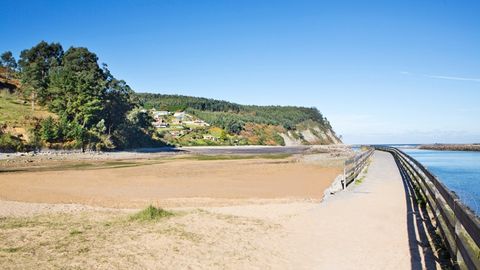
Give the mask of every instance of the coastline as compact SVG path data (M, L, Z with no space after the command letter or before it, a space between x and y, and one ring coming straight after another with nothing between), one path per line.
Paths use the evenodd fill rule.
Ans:
M425 144L423 145L419 145L416 149L427 150L450 151L480 151L480 144Z

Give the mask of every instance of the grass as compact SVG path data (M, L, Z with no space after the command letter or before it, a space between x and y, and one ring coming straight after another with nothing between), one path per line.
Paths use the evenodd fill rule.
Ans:
M130 220L135 221L155 221L159 220L163 218L170 217L174 215L174 213L165 210L161 208L159 208L155 207L151 205L149 206L143 210L135 214L130 217Z
M366 165L362 172L363 176L356 180L355 179L355 184L358 185L362 184L368 173L369 167L371 163L371 160L369 160Z
M33 117L42 118L52 114L45 111L36 106L36 111L32 112L30 104L26 104L21 100L18 99L15 95L2 93L0 96L0 123L10 125L20 125L22 126L26 124L27 120Z
M32 111L30 105L26 104L15 95L14 94L10 94L4 91L0 91L0 129L4 129L4 125L8 128L2 131L6 134L0 135L0 151L11 152L26 151L29 147L27 143L30 133L29 131L33 126L36 120L34 119L39 119L55 115L43 110L38 106L35 111Z
M10 253L14 253L19 251L21 249L19 248L6 248L2 249L3 252Z
M363 176L360 178L355 180L355 185L359 185L363 183L363 181L365 178L365 176Z
M25 217L0 217L0 269L44 269L133 269L144 268L167 269L183 269L186 261L192 259L208 268L212 267L211 260L218 260L221 270L230 267L222 262L236 262L241 254L255 255L256 243L262 243L266 234L275 233L276 225L250 218L217 214L202 210L186 210L173 213L151 206L140 212L133 215L124 211L85 211L69 213L48 213ZM212 256L205 256L204 250L208 250ZM153 222L137 222L138 219L145 220Z
M83 233L84 232L75 229L71 231L70 232L70 236L73 236L78 235Z

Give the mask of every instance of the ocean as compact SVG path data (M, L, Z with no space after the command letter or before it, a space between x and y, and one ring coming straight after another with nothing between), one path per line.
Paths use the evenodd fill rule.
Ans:
M439 178L441 182L445 184L448 188L456 193L462 201L474 211L478 215L480 215L480 152L458 151L445 151L425 150L406 148L399 148L414 158L428 168L428 170Z

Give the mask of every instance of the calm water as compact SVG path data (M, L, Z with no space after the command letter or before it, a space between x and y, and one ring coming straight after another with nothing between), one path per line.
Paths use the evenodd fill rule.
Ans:
M401 149L405 152L420 162L425 166L445 184L448 188L456 193L460 198L467 205L478 214L480 214L480 152L446 151L423 150L413 149Z

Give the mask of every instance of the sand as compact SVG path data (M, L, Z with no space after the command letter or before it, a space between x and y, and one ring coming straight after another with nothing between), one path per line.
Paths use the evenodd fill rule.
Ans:
M21 200L31 200L37 203L0 201L0 269L48 268L101 269L428 269L439 268L435 255L421 236L418 227L423 224L407 206L407 198L401 177L391 155L377 151L362 184L356 184L321 203L307 199L321 197L322 183L334 180L325 176L331 171L332 177L339 169L316 166L310 162L280 162L276 160L264 160L194 161L190 160L129 168L58 172L58 177L50 180L54 172L41 172L38 179L30 179L31 173L0 174L2 195ZM119 200L127 200L127 207L150 201L151 196L160 196L173 202L186 200L190 203L198 203L198 197L214 202L200 207L177 207L167 208L176 215L154 222L139 222L128 219L137 210L113 208L97 208L103 205L120 206ZM45 199L46 193L49 201L58 202L68 198L82 204L46 204L37 202ZM169 177L159 177L159 172ZM177 168L189 168L182 171Z
M188 160L170 160L148 165L120 168L32 172L0 173L0 200L45 203L73 203L94 206L124 208L134 208L143 207L151 203L164 207L219 205L256 199L303 199L321 200L324 191L341 171L338 167L325 167L296 161L291 159L272 160L266 159L249 159L245 160L220 160L210 161Z

